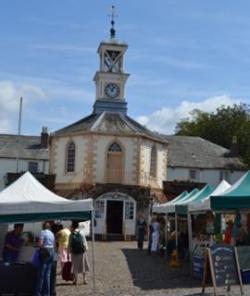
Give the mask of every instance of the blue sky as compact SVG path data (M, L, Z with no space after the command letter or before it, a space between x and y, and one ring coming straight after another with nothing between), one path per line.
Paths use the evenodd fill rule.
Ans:
M201 1L197 0L159 0L155 1L145 0L102 1L98 0L46 0L40 1L24 0L0 1L0 132L13 133L17 132L18 100L20 96L24 96L24 107L22 133L27 134L38 134L43 126L48 126L51 132L83 117L91 112L95 97L93 78L99 62L96 51L100 41L108 38L110 26L108 16L111 5L115 4L118 16L116 20L117 38L128 43L129 47L126 55L125 68L130 75L126 89L126 98L128 102L129 115L151 128L166 133L173 133L176 122L187 115L194 108L210 111L214 110L221 104L230 104L241 102L250 103L250 20L249 16L250 1L220 0Z

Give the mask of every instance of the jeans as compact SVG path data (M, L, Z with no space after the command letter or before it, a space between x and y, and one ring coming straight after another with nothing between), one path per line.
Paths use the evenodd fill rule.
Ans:
M45 259L41 259L40 265L38 270L38 274L36 290L36 296L51 296L50 287L51 289L50 284L51 272L53 261L54 255L54 251L51 247L51 249L48 249L49 253L49 256Z

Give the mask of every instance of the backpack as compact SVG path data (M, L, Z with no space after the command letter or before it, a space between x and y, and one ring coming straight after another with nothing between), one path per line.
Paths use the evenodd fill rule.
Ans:
M81 232L74 232L73 234L72 232L71 243L71 250L73 254L81 254L85 252L85 246L84 248L83 238L81 234L79 233Z

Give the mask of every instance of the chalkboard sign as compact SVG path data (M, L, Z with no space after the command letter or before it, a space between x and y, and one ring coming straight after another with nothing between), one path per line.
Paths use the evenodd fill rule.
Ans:
M203 279L204 265L205 255L206 251L206 247L204 246L202 246L196 245L194 251L193 250L192 263L192 274L194 278L202 280Z
M210 270L212 280L214 288L214 294L217 295L217 287L226 287L229 292L231 285L240 285L241 295L243 294L243 290L241 277L237 253L236 249L232 246L222 244L224 245L214 245L207 249L207 253L205 259L204 273L203 282L203 288L202 292L204 292L207 279L207 270Z
M236 261L233 247L229 245L223 245L221 246L215 245L210 248L214 273L215 276L216 286L226 286L240 284L239 279Z

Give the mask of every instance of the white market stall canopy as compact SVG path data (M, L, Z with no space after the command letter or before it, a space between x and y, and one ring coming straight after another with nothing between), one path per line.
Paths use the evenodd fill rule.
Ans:
M174 204L178 201L182 199L188 195L188 193L189 192L185 191L183 192L178 196L172 200L168 202L164 203L160 203L154 204L153 205L152 209L153 213L165 213L165 208L169 205Z
M206 197L199 202L197 203L190 203L188 206L188 211L193 212L207 211L211 210L211 196L217 196L221 195L228 190L231 186L227 181L223 180L222 180L212 193L211 193Z
M53 219L74 219L87 220L91 219L91 213L93 210L93 199L79 200L69 200L61 197L55 194L43 186L40 182L35 179L31 173L27 172L0 193L0 222L3 223L19 222L38 221Z
M188 199L195 195L200 191L196 188L194 190L188 193L187 192L183 192L182 194L178 196L173 200L163 204L159 204L154 206L153 208L153 212L158 213L166 213L164 214L171 213L175 213L176 211L176 206L180 204L183 204L181 203L188 200L190 200Z

